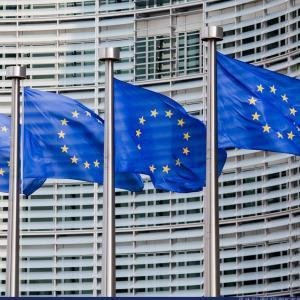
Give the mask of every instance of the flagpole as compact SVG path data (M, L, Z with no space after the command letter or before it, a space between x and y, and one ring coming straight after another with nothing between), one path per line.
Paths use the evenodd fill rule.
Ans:
M20 80L26 78L26 67L22 66L11 66L6 68L6 78L12 80L12 92L11 129L10 154L9 194L8 207L8 219L7 242L7 252L6 275L6 296L13 297L19 297L19 230L20 208L20 145L19 131L20 115Z
M104 137L104 181L103 204L102 248L102 275L101 282L102 296L109 297L114 297L116 293L115 255L115 204L114 175L115 171L114 164L114 103L113 76L113 62L119 60L119 48L99 48L99 59L105 62L105 103L104 107L105 111L105 122L104 126L105 130Z
M217 84L216 69L216 42L223 39L223 30L221 27L213 26L209 26L204 29L202 40L207 42L208 63L207 78L207 116L206 161L206 184L203 213L204 217L204 296L215 297L220 295L220 273L219 250L219 212L218 189L218 136L217 113L217 101L216 88Z

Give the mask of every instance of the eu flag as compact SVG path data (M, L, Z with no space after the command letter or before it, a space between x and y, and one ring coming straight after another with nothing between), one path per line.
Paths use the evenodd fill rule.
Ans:
M178 103L164 95L114 79L114 85L115 101L116 147L122 147L121 165L123 169L129 172L140 173L149 175L155 187L165 190L179 192L189 192L201 190L205 184L206 154L206 130L205 126L202 122L188 114ZM224 150L219 150L219 174L221 171L226 159L226 154Z
M103 182L104 138L104 127L103 120L92 111L77 101L61 95L37 90L29 88L24 88L24 121L25 133L30 133L25 136L26 157L24 159L24 172L28 177L37 178L55 178L80 180L101 183ZM133 191L140 191L143 187L143 183L141 178L138 174L120 173L119 154L122 149L116 149L116 187L122 188Z
M247 149L266 150L300 155L300 81L281 74L248 64L228 57L218 52L217 59L217 75L218 81L217 85L218 105L219 147L226 148L230 148L234 147Z
M0 114L0 191L7 193L9 192L9 179L10 157L10 139L11 129L10 131L11 124L11 120L8 116ZM30 195L36 190L44 183L45 179L38 179L26 178L21 185L21 191L26 195Z

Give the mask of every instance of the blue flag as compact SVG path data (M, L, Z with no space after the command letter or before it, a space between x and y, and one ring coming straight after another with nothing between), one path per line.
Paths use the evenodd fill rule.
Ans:
M117 147L123 147L122 155L120 158L122 168L128 172L141 173L149 175L155 187L165 190L179 192L189 192L201 190L205 184L206 156L206 129L204 124L200 121L188 115L184 108L170 98L155 92L114 79L115 106L115 115L116 133L117 137L116 144ZM219 172L221 172L226 159L226 154L224 150L219 150Z
M25 136L25 147L27 148L24 166L24 174L29 177L40 178L52 178L71 179L102 183L103 181L103 173L104 127L103 120L92 111L77 101L64 96L48 92L25 88L24 91L24 115L25 133L30 132L29 136ZM123 150L120 148L116 150L116 187L122 188L133 191L140 191L143 187L143 183L139 174L120 173L119 152Z
M0 191L7 193L9 192L9 179L10 157L10 139L11 129L10 131L11 124L11 120L8 116L0 114ZM21 191L26 195L30 195L36 190L44 183L45 179L36 179L28 178L23 181L24 182L21 186Z
M225 148L230 148L234 147L247 149L266 150L300 155L300 81L280 74L233 59L218 53L217 60L217 74L218 82L217 86L218 104L219 147Z

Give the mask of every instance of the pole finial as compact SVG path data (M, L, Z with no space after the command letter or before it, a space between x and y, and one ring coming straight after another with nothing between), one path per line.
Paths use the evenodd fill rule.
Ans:
M6 79L11 79L15 78L24 79L26 78L26 66L19 66L15 65L17 66L10 66L6 68Z
M98 51L99 56L99 60L111 60L115 61L119 60L120 56L120 53L119 48L107 47L109 48L99 48L99 53Z
M202 33L202 39L203 41L214 40L218 41L223 40L223 28L218 26L207 26L203 28Z

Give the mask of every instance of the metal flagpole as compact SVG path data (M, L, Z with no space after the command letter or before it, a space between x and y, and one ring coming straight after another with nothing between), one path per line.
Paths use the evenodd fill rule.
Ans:
M20 197L20 144L19 133L20 111L20 80L26 78L26 67L22 66L11 66L6 69L6 79L12 79L12 97L11 126L10 158L9 192L8 211L7 251L6 278L6 296L13 297L19 297L19 229L20 207L19 199Z
M219 212L218 189L218 159L217 155L218 151L218 132L217 119L216 72L216 42L223 39L223 30L221 27L213 26L209 26L204 29L202 40L207 42L208 63L207 78L207 111L206 166L206 185L204 203L204 209L203 213L204 217L204 295L207 296L215 297L220 295L220 273L219 250Z
M119 48L99 48L99 59L105 62L105 121L104 128L105 126L104 145L104 182L103 205L103 215L102 238L102 295L106 297L114 297L116 293L115 259L115 200L114 177L115 170L114 165L114 101L113 78L113 63L119 59Z

